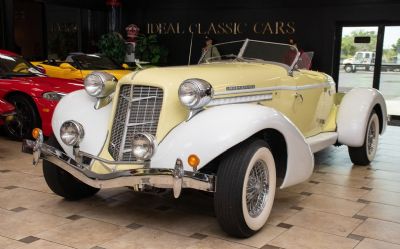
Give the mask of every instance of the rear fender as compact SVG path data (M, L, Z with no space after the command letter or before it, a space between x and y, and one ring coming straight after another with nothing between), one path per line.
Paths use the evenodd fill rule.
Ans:
M375 107L379 107L381 111L377 113L381 121L381 126L380 133L383 134L387 125L387 115L386 104L383 95L378 90L369 88L355 88L345 94L339 107L337 120L338 142L353 147L359 147L363 145L365 137L368 122L370 114Z

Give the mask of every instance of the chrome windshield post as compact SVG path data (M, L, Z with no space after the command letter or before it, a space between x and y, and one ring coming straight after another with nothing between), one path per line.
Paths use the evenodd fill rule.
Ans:
M296 56L292 64L289 68L288 73L288 75L293 77L293 73L295 69L295 67L300 57L300 53L297 49L296 47L297 52Z

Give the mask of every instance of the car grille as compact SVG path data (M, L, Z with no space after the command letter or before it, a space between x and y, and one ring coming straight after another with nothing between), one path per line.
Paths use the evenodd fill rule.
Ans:
M160 88L148 86L132 85L122 85L119 93L117 107L111 132L111 136L108 150L112 157L117 161L136 161L131 150L131 141L135 133L140 132L145 132L156 136L157 128L163 100L163 90Z

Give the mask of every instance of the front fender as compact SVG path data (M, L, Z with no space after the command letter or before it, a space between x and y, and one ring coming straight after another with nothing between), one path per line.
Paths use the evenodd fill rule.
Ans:
M381 112L377 114L382 116L378 118L382 120L381 134L385 131L387 123L387 113L386 104L383 95L378 90L370 88L356 88L346 93L339 107L337 120L338 142L353 147L359 147L363 145L370 113L376 105L379 105Z
M97 99L90 96L83 90L78 90L67 95L61 99L55 109L52 120L52 125L55 137L66 153L70 157L75 158L73 155L72 147L66 145L61 141L60 134L60 127L65 121L72 120L76 121L83 125L85 134L80 146L81 150L93 155L99 155L100 152L106 140L110 115L111 113L112 103L100 109L96 110L94 107Z
M310 148L303 136L293 123L279 112L271 108L253 104L238 104L213 107L200 113L188 121L182 123L173 129L164 139L159 145L158 149L151 162L151 167L161 168L175 164L176 159L179 158L183 161L185 170L192 170L187 161L188 156L195 153L200 159L199 169L203 167L215 158L237 144L245 140L259 131L270 128L279 131L284 137L286 141L288 154L286 175L281 188L287 187L304 181L310 177L312 173L314 165L314 158Z

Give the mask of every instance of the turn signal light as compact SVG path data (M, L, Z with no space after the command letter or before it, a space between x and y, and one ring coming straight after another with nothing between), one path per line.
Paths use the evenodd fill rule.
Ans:
M198 156L193 154L191 154L188 158L188 164L195 169L196 169L200 162L200 160Z
M36 139L40 136L40 132L41 132L40 128L34 128L32 131L32 136L35 140Z

